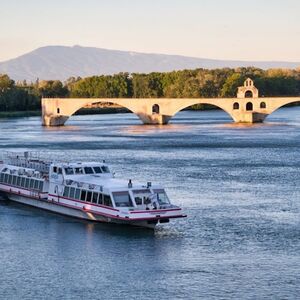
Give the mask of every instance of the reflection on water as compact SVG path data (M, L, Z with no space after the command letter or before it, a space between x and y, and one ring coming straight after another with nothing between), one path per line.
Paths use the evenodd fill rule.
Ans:
M140 123L139 125L125 126L124 127L120 129L120 132L131 134L148 134L166 132L171 132L186 131L192 128L192 126L183 124L177 124L157 125L143 125L142 127Z
M65 127L51 128L42 127L38 117L0 120L0 146L2 150L29 150L40 151L46 158L81 160L106 160L117 176L142 181L157 181L165 186L172 201L185 208L189 218L172 221L154 230L86 222L3 201L0 205L0 262L1 270L0 299L81 299L85 298L106 299L157 299L163 297L167 299L214 299L218 298L239 299L296 299L299 294L300 280L299 274L300 262L300 177L299 173L300 161L300 107L281 109L270 116L265 124L246 125L233 123L223 111L182 112L176 115L168 126L145 126L132 114L72 116Z

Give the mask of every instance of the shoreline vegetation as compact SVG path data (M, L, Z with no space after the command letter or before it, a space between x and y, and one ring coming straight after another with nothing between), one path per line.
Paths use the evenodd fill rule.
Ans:
M11 79L5 74L0 75L0 118L37 116L41 115L41 97L54 98L166 98L209 98L236 97L237 87L242 85L247 76L252 78L261 96L269 97L284 96L300 96L300 67L294 70L290 69L274 69L264 70L252 67L232 69L228 68L208 70L204 69L187 70L168 72L155 72L147 74L130 73L121 73L113 75L102 75L83 78L77 77L72 77L63 82L56 80L38 80L29 83L25 81L17 82ZM126 108L118 107L108 103L104 105L93 105L88 108L82 108L74 114L100 114L129 112ZM203 104L198 104L186 109L190 110L199 110L216 109L216 107Z

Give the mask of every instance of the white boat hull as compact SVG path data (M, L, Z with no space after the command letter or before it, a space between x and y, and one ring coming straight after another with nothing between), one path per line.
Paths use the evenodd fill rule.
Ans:
M97 222L101 222L110 223L131 225L136 226L149 228L153 229L157 224L150 224L146 221L131 221L133 220L125 221L107 217L92 213L92 212L75 209L56 204L55 202L48 201L46 200L34 199L20 195L15 194L5 193L6 197L10 200L15 202L49 211L60 214L76 218Z

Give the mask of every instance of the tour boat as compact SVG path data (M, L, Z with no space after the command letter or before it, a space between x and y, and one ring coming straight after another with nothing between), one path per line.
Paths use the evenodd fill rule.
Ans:
M0 194L7 199L54 212L82 219L101 222L124 224L153 228L159 223L167 223L170 219L186 217L183 213L181 208L170 203L168 196L162 186L148 182L144 184L134 182L130 180L116 179L105 162L57 162L44 160L30 152L19 153L7 153L0 162Z

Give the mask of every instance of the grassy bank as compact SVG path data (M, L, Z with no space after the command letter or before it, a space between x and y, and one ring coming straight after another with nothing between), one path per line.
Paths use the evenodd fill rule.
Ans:
M20 111L2 112L0 110L0 118L8 118L13 117L11 118L22 117L40 116L41 116L41 111Z

